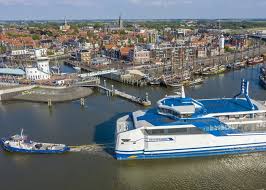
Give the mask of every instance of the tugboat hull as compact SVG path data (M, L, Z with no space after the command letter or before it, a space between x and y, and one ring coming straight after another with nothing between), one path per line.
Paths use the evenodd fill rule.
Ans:
M23 153L40 154L58 154L67 152L71 149L67 146L62 146L62 148L58 149L29 149L13 147L7 144L5 139L1 139L1 141L0 141L3 148L5 150L9 152L18 153ZM59 145L54 144L50 144L46 143L46 145L57 146Z

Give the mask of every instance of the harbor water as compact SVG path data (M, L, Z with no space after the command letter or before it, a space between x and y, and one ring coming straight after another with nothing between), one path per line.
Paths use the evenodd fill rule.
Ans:
M54 189L74 190L92 189L137 190L147 189L151 190L190 189L266 189L266 153L257 153L196 158L167 159L157 160L145 160L117 161L112 156L112 151L99 150L71 152L61 155L40 155L14 154L0 151L0 160L1 170L0 175L1 181L0 185L1 189L36 189L41 190ZM74 146L79 145L104 144L110 146L114 145L114 137L115 123L118 118L128 113L143 108L141 106L116 97L107 97L104 93L96 92L85 99L85 106L81 107L78 101L55 104L50 109L46 104L18 102L19 101L2 102L0 106L0 136L3 137L19 133L21 128L36 141L62 143ZM250 97L259 100L266 100L266 91L259 86L259 66L249 67L249 68L211 77L206 80L204 84L193 87L186 88L186 95L197 98L231 97L239 92L241 77L250 81ZM107 81L107 85L113 85L118 89L143 98L147 92L154 106L157 100L167 95L174 94L178 89L155 87L138 87L126 86L115 82Z

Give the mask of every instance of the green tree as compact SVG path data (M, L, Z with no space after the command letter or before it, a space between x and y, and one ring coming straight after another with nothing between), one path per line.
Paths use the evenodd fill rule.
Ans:
M40 40L40 36L36 34L33 34L32 37L33 40Z
M1 44L0 45L0 54L1 54L5 53L7 49L6 46L5 46Z

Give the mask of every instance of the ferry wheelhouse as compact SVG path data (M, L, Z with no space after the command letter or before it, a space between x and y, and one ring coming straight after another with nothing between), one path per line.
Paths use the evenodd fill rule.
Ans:
M251 152L266 151L266 106L264 102L252 100L248 94L248 81L242 79L241 86L241 92L236 96L232 98L206 99L195 99L185 97L184 87L180 96L168 96L162 99L157 102L157 107L146 111L136 111L117 120L116 133L116 146L115 155L118 160L139 159L173 158L180 157L192 157L246 153Z

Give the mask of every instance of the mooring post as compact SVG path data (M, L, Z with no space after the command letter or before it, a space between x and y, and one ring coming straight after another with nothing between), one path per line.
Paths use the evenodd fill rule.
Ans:
M148 102L149 101L148 96L148 92L146 92L146 101Z
M52 102L51 99L48 99L48 107L51 107L52 106Z
M111 85L112 96L114 96L114 85Z
M86 99L82 98L80 100L80 105L83 106L85 105L85 100Z

